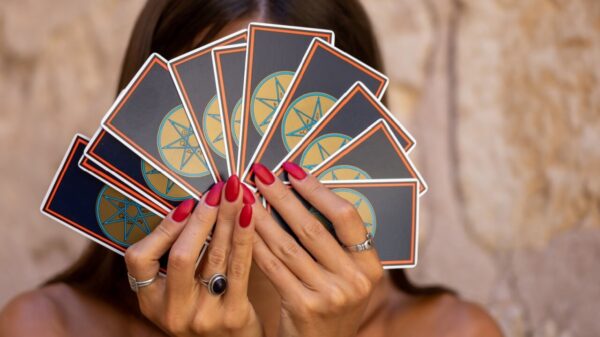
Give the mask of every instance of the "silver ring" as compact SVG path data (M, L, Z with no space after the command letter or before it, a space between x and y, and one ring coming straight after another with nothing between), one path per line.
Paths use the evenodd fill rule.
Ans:
M217 296L222 295L226 291L228 283L226 275L221 274L217 273L213 275L207 280L200 277L200 283L206 287L211 295Z
M345 247L348 251L355 252L360 252L373 249L374 248L374 244L373 237L371 233L367 233L365 241L356 245L346 246Z
M153 277L150 279L142 281L137 281L137 279L131 275L132 274L127 273L129 283L131 290L137 293L140 288L146 287L152 284L156 279L158 274Z

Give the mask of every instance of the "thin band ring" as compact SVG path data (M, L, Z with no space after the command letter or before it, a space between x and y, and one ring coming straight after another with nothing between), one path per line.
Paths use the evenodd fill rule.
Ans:
M351 252L361 252L369 250L374 249L374 246L373 237L370 232L366 234L366 239L364 242L357 244L349 246L344 246L346 250L350 251Z
M129 283L131 290L137 293L140 288L146 287L154 283L157 278L158 274L153 277L150 279L139 281L129 273L127 273L127 275Z

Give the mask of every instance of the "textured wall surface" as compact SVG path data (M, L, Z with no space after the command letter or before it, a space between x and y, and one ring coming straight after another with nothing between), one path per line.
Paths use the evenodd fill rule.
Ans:
M369 0L364 2L374 22L391 81L389 90L390 106L419 141L413 156L431 188L422 201L420 265L410 273L420 282L440 282L455 288L466 298L486 306L502 326L507 336L600 336L600 268L600 64L600 2L596 0ZM56 0L51 2L5 0L0 3L0 210L1 214L0 265L5 271L0 278L0 306L17 293L32 287L73 261L87 241L39 215L38 206L73 132L91 135L113 99L120 61L134 20L142 1L99 0L95 1Z

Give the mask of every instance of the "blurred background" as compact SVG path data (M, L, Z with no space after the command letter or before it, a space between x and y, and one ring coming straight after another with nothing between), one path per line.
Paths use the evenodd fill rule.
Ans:
M364 0L365 5L376 28L391 84L388 91L391 109L416 137L418 144L412 155L431 189L421 200L421 241L418 267L409 274L421 283L440 282L457 290L464 298L484 305L499 322L507 336L600 336L600 132L600 0ZM134 20L144 1L2 0L0 4L0 227L0 307L19 292L30 289L73 261L88 241L39 214L39 204L74 132L91 136L114 97L119 66Z

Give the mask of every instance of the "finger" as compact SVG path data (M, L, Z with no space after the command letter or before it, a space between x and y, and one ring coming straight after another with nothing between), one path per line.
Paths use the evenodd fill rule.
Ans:
M295 239L286 232L274 219L262 205L255 206L255 219L256 229L259 234L264 240L271 252L284 263L293 274L309 287L313 289L321 287L325 281L324 271Z
M253 258L257 265L273 285L282 298L291 301L296 301L311 294L309 289L306 288L301 282L287 267L287 266L274 255L260 236L261 235L254 235L253 244Z
M138 281L148 280L154 277L158 274L160 267L159 259L167 252L180 234L187 222L188 216L193 209L195 203L193 199L188 199L182 203L170 214L148 235L144 238L128 248L125 254L125 260L128 272L131 275ZM162 292L163 282L154 282L149 286L138 289L138 296L146 295L150 296L151 293Z
M187 224L179 237L172 246L169 255L167 279L167 297L171 303L181 303L180 301L188 299L196 284L195 275L196 263L206 240L217 218L218 208L213 205L214 200L220 196L223 185L223 183L216 183L200 202L190 217Z
M252 260L252 249L254 232L253 209L253 204L245 204L239 213L237 224L233 230L232 245L232 250L229 262L227 275L229 284L227 292L225 296L225 301L230 304L239 303L238 300L247 300L247 293L248 281Z
M231 239L238 211L241 207L242 199L241 186L239 178L234 174L227 181L223 190L218 212L217 223L214 229L211 241L199 271L200 277L208 281L213 274L227 274L227 263L229 259L231 244Z
M256 185L269 204L275 208L299 239L304 247L325 267L329 270L334 271L338 271L345 268L346 264L351 262L348 256L343 250L335 239L327 230L319 220L309 212L296 196L292 193L291 189L287 187L264 166L256 162L253 167L253 171L256 177Z
M364 242L366 239L367 231L363 222L354 205L344 199L322 184L312 175L305 173L301 167L292 162L287 162L282 166L288 174L289 179L294 188L303 198L317 209L322 214L332 222L337 237L344 245L349 246L355 245ZM355 261L360 261L364 266L381 268L376 250L372 249L367 251L357 252L353 252L350 254Z

